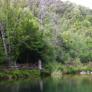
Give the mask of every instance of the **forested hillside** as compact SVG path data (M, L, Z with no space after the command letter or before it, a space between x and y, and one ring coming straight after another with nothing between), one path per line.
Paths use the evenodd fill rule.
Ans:
M0 63L8 62L6 63L11 64L12 64L18 60L20 58L24 58L23 53L25 56L27 51L28 51L36 58L38 55L42 61L46 63L58 62L64 64L70 63L75 62L73 63L81 62L83 63L92 62L92 10L89 9L81 6L78 6L69 2L63 2L59 0L0 0Z

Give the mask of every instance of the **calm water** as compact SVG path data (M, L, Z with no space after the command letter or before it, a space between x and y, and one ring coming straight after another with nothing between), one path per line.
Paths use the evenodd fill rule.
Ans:
M47 78L40 80L30 80L14 81L1 81L0 84L0 92L92 92L92 76L65 76L61 78Z

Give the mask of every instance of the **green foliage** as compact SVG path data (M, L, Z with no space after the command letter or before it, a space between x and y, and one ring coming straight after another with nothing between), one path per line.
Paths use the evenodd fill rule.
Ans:
M0 0L1 7L0 10L1 14L0 12L0 22L2 21L5 26L4 27L5 32L7 39L7 41L10 47L9 50L10 48L9 56L13 59L11 60L16 61L18 58L20 54L21 52L22 54L23 49L27 49L26 48L30 50L31 51L36 51L34 52L39 53L41 52L43 47L44 47L44 43L41 36L41 32L39 30L39 23L37 18L33 16L32 12L31 11L28 7L25 7L26 3L27 3L26 0L22 1L21 0L14 2L11 1L13 0L7 0L7 2L4 0L5 1ZM0 40L0 42L1 44L0 45L1 49L3 48L3 50L1 50L0 55L1 53L1 59L0 63L1 62L5 60L2 60L4 53L5 55L4 51L2 40Z
M51 62L47 64L45 68L50 72L53 72L61 70L62 65L59 63L55 62Z
M69 3L63 3L60 1L57 2L56 0L55 1L58 3L49 3L44 6L45 7L45 11L42 13L40 12L39 5L39 0L37 1L35 0L31 2L36 3L33 5L28 5L28 3L30 3L25 0L20 0L13 2L11 1L13 0L0 0L0 23L1 21L3 22L5 26L4 27L6 35L10 45L11 51L9 54L13 59L15 61L17 60L21 53L23 53L23 50L27 50L26 49L33 53L33 52L38 53L41 57L41 59L47 63L48 68L51 67L50 71L52 71L55 69L53 68L54 66L57 71L61 66L58 65L60 64L53 64L55 63L66 64L70 62L72 62L76 64L78 60L79 61L83 63L91 62L92 60L92 14L92 10L88 9L87 8L74 5L68 2ZM0 40L0 62L3 62L5 58L4 47L3 49L2 37ZM44 16L44 17L42 20L39 15ZM74 69L70 68L68 69L71 71ZM33 8L35 4L35 8L33 10ZM38 22L41 21L42 21L42 23ZM41 28L42 26L42 30Z
M10 71L0 71L0 79L18 79L22 78L20 79L31 78L39 78L40 76L40 71L38 70L10 70L12 71L8 70Z
M50 50L49 49L49 53L45 54L45 58L47 55L47 59L44 59L47 60L49 62L57 61L58 62L64 63L70 59L73 59L76 63L76 58L79 58L83 64L84 63L91 61L92 61L92 32L91 28L92 24L91 17L92 11L83 7L77 6L70 3L66 3L65 6L64 5L62 10L59 5L60 5L60 1L57 6L59 6L59 7L55 7L55 8L54 12L48 9L48 10L46 11L51 13L47 15L44 20L44 26L43 24L44 32L44 37L45 41L48 45ZM63 11L63 14L59 12L58 8ZM57 8L58 12L58 13L55 12ZM53 17L50 17L54 15L54 19ZM49 8L52 6L48 6ZM49 61L48 59L49 57L50 59ZM67 5L67 9L66 7ZM63 10L64 8L64 12Z

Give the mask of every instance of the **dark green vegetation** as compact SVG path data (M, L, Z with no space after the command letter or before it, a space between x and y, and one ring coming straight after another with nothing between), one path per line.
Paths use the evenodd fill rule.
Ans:
M14 80L19 79L32 78L32 79L35 78L40 78L40 71L38 70L10 70L6 71L0 71L0 80L4 79L7 80L7 79L9 80L16 79Z
M76 69L75 68L77 65L77 71L82 70L86 67L85 66L86 62L89 65L90 62L92 62L92 10L85 8L86 7L77 6L68 2L65 3L59 0L31 0L0 0L0 64L8 65L10 66L15 65L20 62L22 63L26 63L37 62L40 58L42 61L45 69L45 66L47 70L50 70L50 72L59 70L62 71L67 68L68 71L73 71L73 73ZM86 66L88 70L89 67L90 66ZM80 68L83 67L83 69ZM91 67L90 70L92 70ZM61 68L64 67L66 68Z

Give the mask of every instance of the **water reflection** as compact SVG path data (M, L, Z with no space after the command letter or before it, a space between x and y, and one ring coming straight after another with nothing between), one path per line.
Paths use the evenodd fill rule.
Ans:
M91 92L92 90L92 76L65 76L60 79L56 78L52 79L54 78L48 78L41 80L43 79L37 80L28 80L16 81L12 81L0 82L0 92Z
M41 79L39 83L40 83L40 91L43 92L43 81Z

